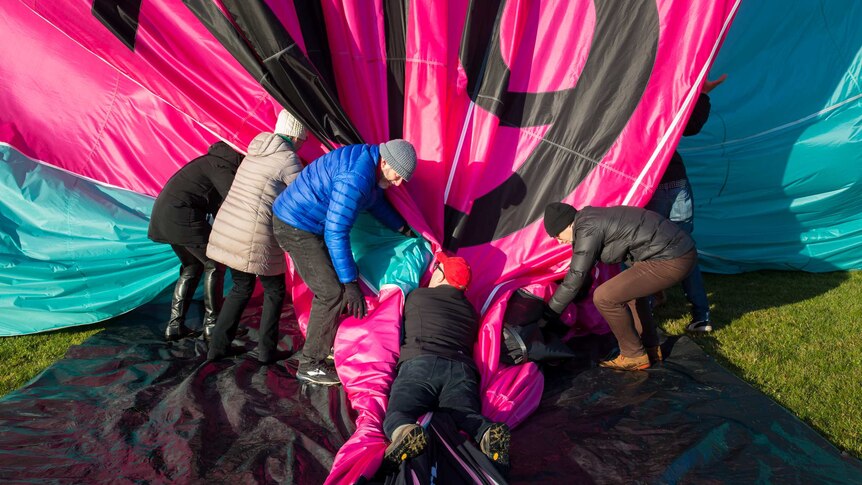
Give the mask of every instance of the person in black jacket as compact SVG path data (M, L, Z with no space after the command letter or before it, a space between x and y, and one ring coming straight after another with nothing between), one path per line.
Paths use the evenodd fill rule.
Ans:
M693 233L694 223L694 206L692 190L682 158L677 151L674 151L672 158L650 201L645 207L669 219L689 234ZM696 264L692 271L682 282L684 293L691 306L691 322L685 327L688 332L703 333L712 331L708 299L699 267ZM724 81L728 75L724 74L715 81L706 81L684 130L683 136L691 136L699 133L709 117L711 105L708 93Z
M243 156L220 140L209 147L207 154L192 160L172 176L165 185L154 203L147 237L156 242L169 243L181 262L179 278L174 288L170 318L165 331L165 338L169 341L180 339L192 333L185 325L185 317L198 283L203 275L205 312L204 319L204 337L208 338L216 322L221 302L224 266L206 257L207 244L211 229L210 218L214 218L223 200L228 193Z
M472 305L465 297L464 292L471 278L470 268L462 257L448 257L440 251L428 288L417 288L406 299L401 351L398 366L398 373L393 383L383 426L384 433L391 442L385 452L385 460L393 466L423 453L427 443L426 431L415 421L427 412L437 410L450 413L457 426L474 438L485 455L505 470L509 462L510 431L507 425L493 422L481 415L481 404L479 394L479 374L473 359L473 350L479 328L478 318Z
M551 319L557 318L578 293L589 271L598 260L608 264L618 264L624 261L631 267L596 288L593 298L594 304L606 320L619 343L620 355L614 359L601 362L600 366L623 370L639 370L649 368L652 362L662 358L648 297L679 282L688 275L696 264L697 254L692 238L672 222L656 213L642 208L621 206L602 208L588 206L578 210L566 203L552 203L545 208L544 225L547 233L561 243L573 245L573 254L568 272L548 304ZM639 337L629 303L632 299L643 331Z

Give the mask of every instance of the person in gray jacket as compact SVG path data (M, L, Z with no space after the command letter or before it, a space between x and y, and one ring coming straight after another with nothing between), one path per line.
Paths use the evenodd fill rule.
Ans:
M278 341L278 326L285 294L285 278L286 264L285 255L276 241L272 227L272 202L298 175L304 166L295 154L306 138L306 130L298 120L283 110L279 116L274 133L262 133L256 136L249 146L248 154L241 163L229 192L214 222L207 247L207 256L230 268L234 285L225 300L214 328L204 330L211 332L207 358L213 360L225 357L236 334L241 315L251 296L257 277L261 281L264 291L258 346L258 360L262 363L272 363Z
M594 304L607 322L619 343L620 355L614 359L601 362L601 366L621 370L643 370L662 358L648 297L681 281L691 272L697 261L697 254L693 240L685 231L661 215L643 208L620 206L603 208L586 206L581 211L566 203L552 203L545 208L544 225L548 234L562 244L573 244L573 254L568 272L548 303L550 318L557 318L578 293L589 271L598 260L608 264L618 264L625 261L629 268L596 288L593 298ZM643 332L639 336L629 304L632 300Z

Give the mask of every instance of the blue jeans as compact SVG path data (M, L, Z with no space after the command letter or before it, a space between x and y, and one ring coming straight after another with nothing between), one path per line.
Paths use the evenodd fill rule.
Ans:
M693 232L694 225L693 221L694 203L690 184L687 179L678 183L662 184L656 190L646 208L655 212L667 218L689 234ZM688 276L682 282L683 289L687 299L691 305L691 313L693 321L709 320L709 304L701 272L697 264ZM669 184L672 188L662 188Z

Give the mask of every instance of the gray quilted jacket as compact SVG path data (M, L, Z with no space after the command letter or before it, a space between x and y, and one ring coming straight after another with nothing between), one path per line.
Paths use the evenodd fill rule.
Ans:
M299 159L286 141L278 135L270 133L260 133L249 145L248 154L240 165L230 189L215 219L207 246L207 256L233 269L257 275L272 276L286 272L285 254L276 242L272 227L272 202L298 175L303 167Z

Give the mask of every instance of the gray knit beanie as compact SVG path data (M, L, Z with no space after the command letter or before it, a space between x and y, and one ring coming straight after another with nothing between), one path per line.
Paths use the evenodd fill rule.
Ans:
M403 178L405 182L409 182L416 167L416 156L414 146L409 142L402 139L394 139L379 145L382 158Z

